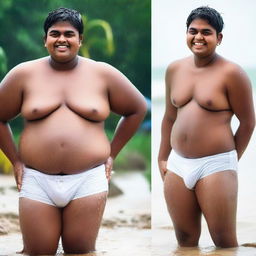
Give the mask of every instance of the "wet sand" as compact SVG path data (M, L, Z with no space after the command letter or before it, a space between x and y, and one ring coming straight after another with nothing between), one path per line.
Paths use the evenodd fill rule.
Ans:
M199 243L199 248L177 248L177 244L171 220L168 214L163 194L163 187L157 165L157 157L160 140L160 129L164 108L163 90L157 88L164 88L163 83L158 81L153 83L152 92L153 97L152 126L152 145L156 145L152 149L152 235L152 256L203 256L207 255L222 256L252 256L256 255L256 196L256 188L255 184L256 176L256 152L255 148L256 142L256 133L255 131L247 149L239 163L239 171L238 175L239 183L238 200L237 223L237 233L240 246L235 249L216 249L209 234L205 221L202 222L202 232ZM238 121L233 118L232 123L233 128L237 127ZM256 102L256 96L254 91L254 102Z
M141 172L130 172L122 174L115 174L112 181L121 188L124 193L120 196L108 199L102 223L97 242L97 253L83 254L89 256L121 256L131 255L140 256L150 256L151 237L150 198L150 194L149 187ZM14 179L10 176L0 176L0 255L18 255L15 253L22 250L22 240L18 224L18 195L15 189ZM57 255L63 255L62 250L60 245Z

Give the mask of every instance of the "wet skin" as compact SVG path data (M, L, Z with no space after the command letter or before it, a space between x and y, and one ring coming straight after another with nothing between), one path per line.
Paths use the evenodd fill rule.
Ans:
M190 25L187 32L187 44L194 55L180 60L169 65L166 74L166 108L162 124L162 133L160 149L158 159L161 175L164 181L165 197L170 215L173 222L179 246L197 246L201 231L201 214L205 216L211 236L216 246L225 247L237 247L236 230L237 183L237 175L235 171L231 170L218 172L201 179L197 183L194 190L190 190L185 186L182 178L167 169L167 160L171 150L173 149L185 158L197 158L230 151L236 148L239 160L242 155L248 143L254 128L255 120L250 82L243 70L237 65L216 54L215 50L217 45L221 43L222 33L217 34L215 29L204 20L196 18ZM231 129L231 119L235 114L240 123L234 135Z

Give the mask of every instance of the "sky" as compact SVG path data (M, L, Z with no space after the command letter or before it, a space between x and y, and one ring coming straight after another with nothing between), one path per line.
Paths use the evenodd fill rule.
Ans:
M223 38L221 45L217 49L217 53L230 60L235 62L245 68L251 68L256 67L256 0L168 0L152 0L152 64L153 68L165 68L173 61L190 55L191 53L187 47L185 38L186 34L186 21L187 17L192 10L200 6L205 5L214 8L221 13L224 21Z

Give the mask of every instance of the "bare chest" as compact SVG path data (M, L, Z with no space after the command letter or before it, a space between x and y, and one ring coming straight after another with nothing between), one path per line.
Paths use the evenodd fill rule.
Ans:
M197 103L198 105L207 110L217 111L226 110L230 108L226 91L225 79L221 76L213 72L208 72L197 74L192 73L188 72L179 72L174 75L169 83L171 87L170 94L170 99L173 105L178 108L185 106L192 101Z
M63 75L47 76L40 75L36 76L32 76L25 84L24 88L23 102L21 112L25 119L32 120L41 119L50 115L59 109L63 107L86 119L94 121L102 121L106 119L110 111L108 100L107 88L102 79L94 75L82 76L61 74Z

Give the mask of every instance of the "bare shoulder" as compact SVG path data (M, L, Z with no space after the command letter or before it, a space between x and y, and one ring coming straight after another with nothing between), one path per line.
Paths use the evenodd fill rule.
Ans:
M113 87L113 88L127 86L132 86L132 84L126 76L116 68L109 64L104 62L95 61L88 59L86 59L87 64L90 65L90 69L92 69L92 72L96 72L97 76L101 78L107 86L108 88Z
M220 62L220 67L223 74L226 78L228 88L239 87L251 87L251 84L249 78L247 74L242 67L235 63L231 61L222 58Z
M109 64L104 62L96 61L88 58L82 57L80 57L80 61L84 64L83 65L87 66L87 68L93 69L95 71L103 73L103 74L106 73L118 71L118 70Z
M222 58L221 58L219 62L219 65L222 71L226 75L231 78L234 76L236 77L239 76L247 76L246 72L244 71L242 67L235 63L229 60Z
M183 69L190 65L191 63L191 57L185 57L187 58L183 58L175 61L169 64L166 70L166 75L174 74L176 72L181 69Z
M15 78L16 80L20 80L20 79L24 80L25 79L27 75L31 74L34 70L39 68L46 64L47 62L46 58L42 58L38 59L29 61L23 62L14 67L7 73L6 78Z
M33 70L34 69L47 65L48 65L48 57L45 57L37 59L24 62L21 63L14 68L18 68L19 70L24 72Z

